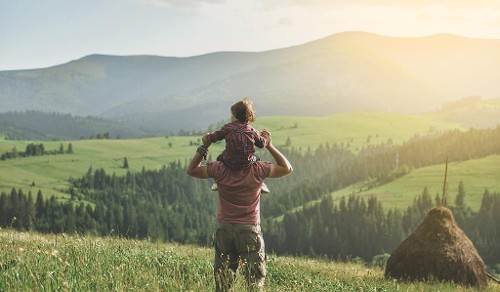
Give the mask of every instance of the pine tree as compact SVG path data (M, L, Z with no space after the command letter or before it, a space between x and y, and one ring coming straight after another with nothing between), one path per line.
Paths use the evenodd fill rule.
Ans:
M458 188L458 193L455 200L455 206L460 209L463 209L465 204L465 192L464 185L462 180L461 179Z

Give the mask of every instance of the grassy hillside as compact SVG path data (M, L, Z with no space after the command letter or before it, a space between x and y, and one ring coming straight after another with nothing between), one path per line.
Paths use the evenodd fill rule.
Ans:
M458 128L463 129L459 123L447 121L445 117L437 114L405 115L392 113L370 112L351 112L321 117L266 117L258 118L255 124L256 129L269 128L277 144L284 143L289 136L293 147L305 151L309 147L313 150L321 144L343 144L349 147L352 151L357 152L363 147L376 144L385 143L390 139L396 144L407 140L416 135L425 135L438 133L445 130Z
M130 171L140 171L143 167L147 169L157 169L164 165L174 161L188 162L199 143L199 137L188 137L171 136L143 139L51 141L20 141L0 140L0 154L11 150L15 147L18 152L23 151L29 143L43 143L46 150L57 150L62 143L65 149L71 141L74 154L51 155L13 159L0 161L0 191L10 192L11 188L22 189L26 193L30 190L34 195L40 189L44 195L66 197L64 191L68 186L68 178L73 177L80 177L87 172L89 168L98 169L103 168L107 173L121 175L127 172L123 167L123 160L127 156ZM398 145L416 135L436 134L446 130L455 128L464 129L457 123L448 121L450 115L445 112L417 115L403 115L390 113L364 112L354 112L321 117L259 117L253 126L260 130L266 127L271 131L274 143L279 146L284 146L289 137L293 148L305 152L309 147L312 151L321 144L342 144L348 146L354 153L370 145L385 143L390 140ZM364 184L349 187L332 195L336 196L347 195L354 193L365 195L377 195L386 207L406 208L426 185L432 197L442 192L444 164L414 170L409 174L391 183L370 189ZM497 166L500 161L498 155L482 159L450 164L448 185L449 201L453 202L459 181L463 180L466 190L466 203L477 210L485 187L494 192L500 191L498 180L500 170ZM218 142L211 147L210 152L213 159L224 148L224 142Z
M13 187L23 189L26 193L28 189L35 193L40 189L46 195L66 196L60 191L68 186L67 180L71 177L79 177L86 173L89 168L98 169L103 168L108 173L125 174L128 170L123 168L124 157L127 157L130 171L140 171L143 167L147 169L157 169L170 162L179 160L183 162L188 159L190 154L194 153L196 146L189 146L193 143L197 143L198 137L163 137L159 138L124 140L81 140L71 141L74 150L74 154L50 155L12 159L1 161L0 176L0 191L10 191ZM33 141L0 141L0 152L11 151L14 146L18 151L24 151L27 144ZM57 150L62 142L65 149L70 141L40 141L35 143L43 143L46 150Z
M58 150L62 142L64 149L71 141L74 154L51 155L13 159L0 161L0 191L10 192L13 187L25 191L31 190L35 194L40 189L44 195L66 196L60 191L65 188L69 177L81 177L91 166L94 170L102 168L108 173L125 174L127 169L122 168L124 157L127 157L130 171L140 171L143 167L147 169L158 169L163 165L173 161L188 162L198 145L200 137L189 137L169 136L143 139L52 141L14 141L0 140L0 153L9 152L14 148L21 153L29 143L43 143L46 150ZM386 142L390 139L395 143L400 143L417 134L424 135L458 127L457 124L447 122L436 115L404 115L385 113L363 113L359 112L320 117L259 117L254 126L258 129L268 128L271 132L275 145L283 146L289 136L294 149L305 151L309 148L313 150L321 144L340 144L349 145L350 149L355 152L363 147ZM222 141L209 148L214 159L226 144Z
M437 194L441 195L443 191L445 164L441 164L413 170L412 172L389 183L369 189L363 184L353 185L332 194L337 197L354 193L364 196L369 196L373 195L377 196L386 208L401 208L405 209L411 203L413 198L421 195L425 187L427 187L430 195L434 198ZM449 163L448 167L447 190L447 198L449 203L453 204L458 191L458 185L462 180L466 192L465 203L476 211L479 209L483 194L486 188L491 192L500 192L500 167L500 154L488 157L460 162Z
M3 250L0 255L1 291L31 291L35 290L62 291L211 291L215 290L212 274L213 249L186 245L167 244L144 241L61 235L44 235L33 233L20 233L9 230L0 230L0 244ZM464 287L446 283L407 283L383 279L383 269L369 267L360 263L343 263L325 260L290 257L281 257L270 255L268 262L268 274L266 280L266 289L270 291L470 291ZM238 274L234 290L242 292L245 288L242 275ZM489 291L500 291L496 283L489 283Z

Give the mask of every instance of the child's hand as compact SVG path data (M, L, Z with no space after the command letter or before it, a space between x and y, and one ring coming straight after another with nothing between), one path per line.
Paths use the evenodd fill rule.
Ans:
M209 147L211 144L211 142L209 138L208 137L209 134L207 133L208 134L204 134L202 137L202 142L205 147Z
M260 134L262 135L260 136L262 136L270 141L271 141L271 133L267 130L269 129L263 129Z

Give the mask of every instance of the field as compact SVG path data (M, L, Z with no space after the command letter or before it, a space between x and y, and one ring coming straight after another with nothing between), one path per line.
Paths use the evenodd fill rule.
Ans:
M12 188L21 189L26 193L30 190L35 196L39 189L46 196L68 197L64 191L68 186L68 178L83 176L91 166L94 170L102 168L108 173L125 174L128 170L123 167L124 158L127 157L130 171L139 171L143 168L148 169L157 169L166 164L176 161L186 164L191 157L200 141L200 137L178 136L167 136L145 139L76 140L72 141L16 141L0 140L0 154L13 150L23 151L29 143L43 143L46 150L58 150L62 143L65 150L71 142L74 154L49 155L0 161L0 191L9 193ZM275 145L283 146L289 137L291 141L291 148L305 152L309 148L313 150L321 144L343 144L356 153L363 147L386 142L390 139L397 144L401 143L416 135L423 135L437 133L450 129L462 129L458 124L447 122L446 116L437 114L413 115L403 115L388 113L353 112L322 117L259 117L254 126L258 129L268 128L271 132ZM432 197L442 192L444 164L414 170L409 174L388 184L369 189L362 183L349 187L333 194L335 196L354 194L379 196L385 207L406 208L426 185ZM466 189L466 202L477 211L485 187L492 192L500 191L498 180L500 176L500 168L496 167L500 161L500 157L492 156L486 158L450 164L448 186L449 202L453 202L459 181L462 180ZM218 142L209 149L213 159L224 148L224 142Z
M65 150L70 142L75 153L62 155L50 155L0 161L0 191L9 192L12 188L21 189L35 193L39 190L46 195L67 196L60 191L68 187L68 177L81 177L91 166L94 170L102 168L108 173L125 174L127 169L122 168L124 157L127 157L130 171L140 171L143 167L147 169L156 169L167 163L179 160L183 163L187 163L200 141L199 137L190 137L171 136L143 139L121 140L31 141L18 141L0 140L0 154L16 149L19 153L23 151L29 143L43 144L46 150L58 150L62 143ZM361 147L384 142L391 138L394 143L400 143L417 134L421 135L447 129L460 127L455 124L445 122L441 117L434 115L403 115L384 113L348 113L322 117L260 117L254 126L258 129L268 128L271 132L275 145L280 146L290 137L294 149L305 151L309 148L313 150L321 144L347 144L353 152L359 151ZM224 141L213 145L210 149L214 158L224 148Z
M442 195L445 169L445 164L441 164L417 169L404 176L386 184L369 189L363 184L359 184L348 187L332 194L334 197L346 196L354 193L363 196L369 196L374 195L382 202L385 208L396 208L405 209L412 202L412 198L416 197L422 194L425 186L434 200L437 194ZM464 185L466 194L465 203L475 211L478 211L484 191L488 189L491 193L496 192L500 192L500 167L500 155L494 155L488 157L460 162L449 163L448 167L447 188L447 199L449 204L453 204L458 191L458 186L461 180Z
M0 245L2 249L0 256L0 291L211 291L215 290L212 274L213 250L208 247L170 244L112 238L97 238L90 236L46 235L34 233L24 233L2 229L0 233ZM355 262L340 262L318 259L269 255L266 291L469 291L473 289L449 283L426 282L408 283L391 280L386 280L383 276L383 268L371 267ZM242 275L238 274L234 291L246 290ZM488 291L500 291L500 285L490 282Z

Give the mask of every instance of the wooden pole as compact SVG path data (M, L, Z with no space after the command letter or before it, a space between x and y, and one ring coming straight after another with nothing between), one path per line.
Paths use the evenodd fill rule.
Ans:
M447 154L446 160L445 173L443 187L443 191L441 201L441 206L445 206L444 205L446 201L445 199L446 191L447 179L448 161L448 156Z

